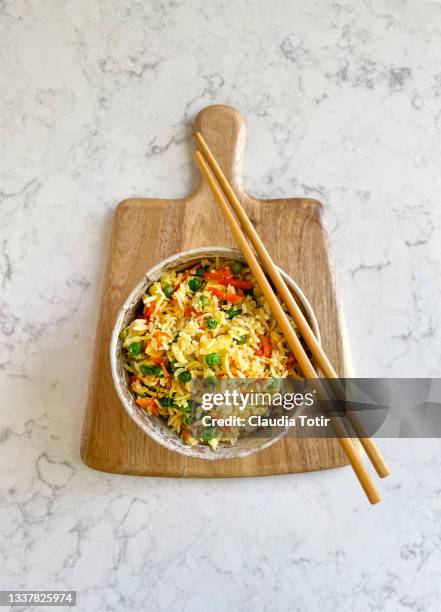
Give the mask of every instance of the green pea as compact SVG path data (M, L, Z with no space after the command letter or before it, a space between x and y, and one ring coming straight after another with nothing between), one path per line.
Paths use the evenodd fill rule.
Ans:
M204 295L200 295L199 298L199 300L201 307L205 307L207 305L208 301L208 297Z
M136 342L133 342L128 348L130 355L134 356L138 356L141 353L142 349L142 342L140 341Z
M190 381L192 377L190 372L186 371L182 371L178 376L178 378L181 382L186 383Z
M207 377L205 380L205 385L208 386L212 386L216 384L216 378L214 377Z
M190 412L192 408L192 403L190 399L187 403L182 406L181 405L181 409L184 413L188 413Z
M175 401L174 400L172 397L163 397L159 399L159 401L162 407L171 407L175 405Z
M195 277L191 279L190 280L188 284L188 285L191 291L196 291L199 289L200 289L202 282L200 279L200 278Z
M238 261L234 261L231 266L233 274L240 274L242 271L242 264Z
M207 271L208 267L206 267L200 266L196 271L196 275L200 277L204 277L205 272Z
M200 440L204 442L207 442L214 438L215 434L214 429L209 427L206 427L202 433L200 437Z
M171 298L174 292L174 291L173 287L169 284L165 284L162 286L162 290L165 295L167 298Z
M214 329L216 328L218 324L217 320L213 317L211 317L206 320L205 324L208 329Z
M277 386L277 381L275 378L271 377L268 378L267 387L266 385L267 390L272 390L276 388Z
M150 365L142 364L140 367L142 373L147 376L152 375L158 376L162 374L163 374L161 366L157 365Z
M243 335L241 336L233 339L236 343L240 345L244 344L247 338L247 335Z
M240 314L240 309L239 311L236 307L232 306L226 312L227 317L228 319L232 319L236 316Z
M205 358L207 365L212 366L217 365L221 363L221 357L219 353L215 352L208 354Z

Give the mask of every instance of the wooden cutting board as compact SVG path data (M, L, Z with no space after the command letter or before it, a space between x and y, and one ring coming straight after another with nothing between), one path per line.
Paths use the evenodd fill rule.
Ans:
M215 245L236 246L207 186L202 183L193 194L183 199L173 200L136 198L121 202L116 210L101 303L81 449L82 460L90 467L107 472L157 476L220 477L267 475L310 471L347 465L347 461L335 439L309 439L287 438L250 457L238 460L208 461L186 458L167 450L150 439L134 424L122 407L113 386L109 361L109 343L115 317L129 293L150 267L168 256L190 248ZM340 376L349 376L351 372L350 360L336 288L321 204L315 200L300 198L260 200L245 193L242 182L242 165L245 143L245 120L236 109L220 104L203 109L196 118L196 128L200 130L214 153L275 261L297 281L311 303L318 320L324 348Z

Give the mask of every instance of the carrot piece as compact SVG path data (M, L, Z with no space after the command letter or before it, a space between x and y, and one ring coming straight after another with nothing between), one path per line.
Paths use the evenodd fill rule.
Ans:
M271 338L268 336L263 336L261 340L262 340L262 352L263 356L268 358L271 357L272 353L272 345Z
M156 330L152 335L152 337L156 339L157 345L159 350L161 350L162 341L163 337L165 339L172 339L172 335L167 332L160 330Z
M154 311L156 305L154 301L145 306L144 313L144 318L148 321L149 321Z
M163 359L163 355L162 355L159 357L155 357L151 355L150 354L150 359L154 364L159 365L162 363ZM162 353L165 351L159 351Z
M151 407L151 413L155 416L159 416L159 406L157 401L155 399L154 402Z
M245 280L241 279L229 278L221 278L223 279L218 279L217 282L222 285L226 286L230 285L234 287L247 290L252 289L253 289L255 285L250 281Z
M188 430L183 430L181 435L182 439L186 442L192 437L191 432Z
M200 311L197 310L190 306L187 306L184 310L184 316L190 317L193 315L200 316L204 314L204 312Z
M214 295L220 299L223 300L227 301L233 304L240 302L243 298L243 294L237 294L229 293L217 288L213 287L209 287L208 290Z
M233 277L233 274L230 265L229 267L228 265L213 271L208 271L204 273L204 278L208 279L209 280L219 280L231 278Z
M152 414L152 415L157 416L159 415L159 408L155 399L154 398L144 397L139 397L136 399L136 403L146 410Z

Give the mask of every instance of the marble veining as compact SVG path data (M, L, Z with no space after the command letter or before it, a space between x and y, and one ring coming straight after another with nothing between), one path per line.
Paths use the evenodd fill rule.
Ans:
M249 135L245 163L245 187L257 196L308 195L326 204L330 235L343 299L356 372L363 376L438 376L440 371L441 159L441 2L398 0L350 0L344 3L324 0L211 2L200 0L96 0L0 0L0 212L0 368L1 402L0 445L0 588L77 588L79 610L327 610L439 610L441 554L440 441L383 441L382 446L394 473L382 486L385 502L374 508L368 507L349 469L302 475L226 481L183 481L109 476L86 469L79 460L79 439L112 213L117 202L131 195L180 197L196 186L197 174L191 158L191 123L198 109L219 101L237 106L247 116Z

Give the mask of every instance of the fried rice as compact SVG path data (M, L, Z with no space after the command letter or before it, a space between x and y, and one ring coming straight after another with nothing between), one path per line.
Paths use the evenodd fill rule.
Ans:
M126 368L129 374L129 383L137 404L152 415L166 420L167 424L188 444L208 443L214 450L220 442L234 444L241 433L230 429L196 427L200 414L194 412L190 392L191 381L202 378L213 382L219 379L279 379L289 377L301 378L301 373L293 354L272 314L268 304L248 267L241 262L216 258L202 260L190 268L180 271L170 271L162 275L159 281L153 283L142 297L142 307L137 317L121 333ZM295 325L291 317L287 315L294 329Z

